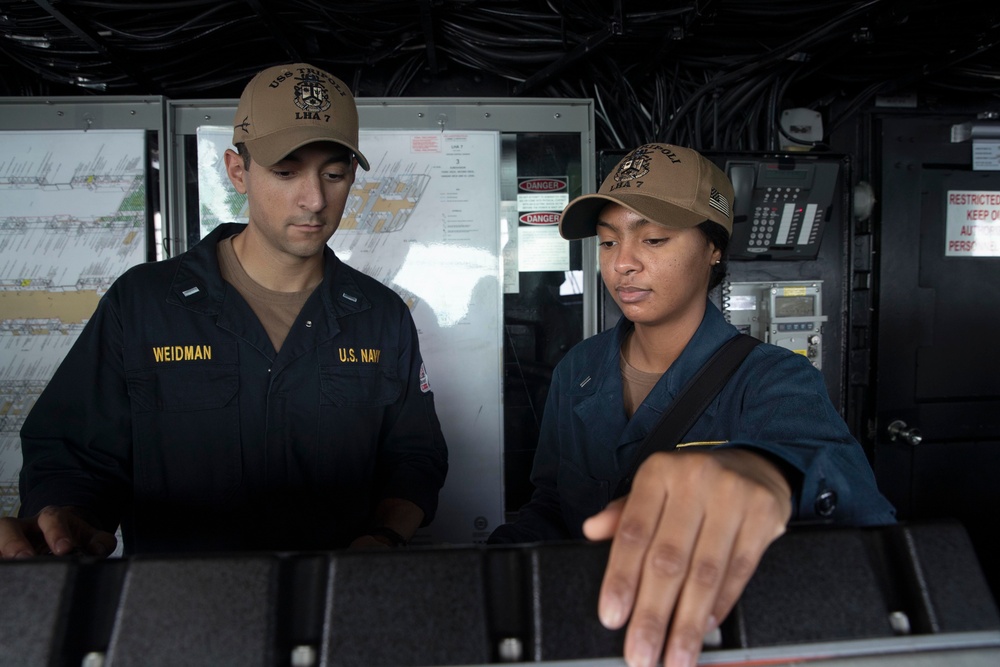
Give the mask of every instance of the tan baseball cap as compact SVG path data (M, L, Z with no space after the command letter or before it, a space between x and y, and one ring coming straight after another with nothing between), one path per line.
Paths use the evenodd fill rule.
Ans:
M648 220L670 227L688 228L696 226L707 220L715 221L732 234L732 206L734 191L731 182L722 170L695 150L673 145L651 143L638 147L625 156L605 179L597 193L578 196L564 208L559 225L561 235L567 239L579 239L595 235L598 215L601 209L610 202L621 204Z
M253 77L242 93L234 120L233 144L245 143L256 163L266 166L273 165L301 146L318 141L330 141L343 145L351 151L365 170L369 169L369 162L358 149L359 127L357 107L352 93L342 81L325 71L305 62L266 68Z

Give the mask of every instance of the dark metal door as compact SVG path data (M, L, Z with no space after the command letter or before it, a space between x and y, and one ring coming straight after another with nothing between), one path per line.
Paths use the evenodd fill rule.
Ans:
M969 121L971 116L936 116L932 117L883 117L875 122L880 179L875 196L881 199L877 228L877 291L874 423L874 465L879 484L904 519L952 516L965 523L984 558L1000 563L996 525L1000 524L1000 355L997 351L997 337L1000 332L1000 256L949 255L949 236L955 241L954 220L949 231L947 215L958 212L948 193L1000 193L1000 171L973 171L971 142L951 142L952 125ZM990 565L994 592L997 588L997 565Z

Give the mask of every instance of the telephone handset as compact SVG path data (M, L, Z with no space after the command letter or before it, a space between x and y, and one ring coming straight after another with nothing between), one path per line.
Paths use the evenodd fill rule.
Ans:
M731 163L728 169L728 175L734 188L734 223L746 223L749 217L750 205L755 179L755 165L749 164Z
M824 226L829 216L839 171L839 163L785 158L779 159L728 159L725 170L734 186L734 222L729 254L732 259L816 259Z

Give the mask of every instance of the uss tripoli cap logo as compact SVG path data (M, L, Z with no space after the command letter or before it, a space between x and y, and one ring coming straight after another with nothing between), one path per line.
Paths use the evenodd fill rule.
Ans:
M597 219L602 208L609 203L619 203L647 219L668 227L681 228L694 227L707 220L716 222L732 234L734 190L730 180L718 166L693 149L668 144L652 143L640 146L628 153L605 178L597 193L578 196L563 209L560 224L560 234L566 239L579 239L595 235Z
M359 149L359 121L355 99L345 83L326 71L306 63L296 63L266 68L253 77L242 93L234 119L233 144L245 143L256 163L266 166L273 165L298 148L317 141L330 141L341 145L350 150L364 169L369 170L369 163Z

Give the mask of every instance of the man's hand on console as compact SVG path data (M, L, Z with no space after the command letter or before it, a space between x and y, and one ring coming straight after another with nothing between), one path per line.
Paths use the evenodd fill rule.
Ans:
M74 507L47 506L34 517L22 519L12 517L0 518L0 558L7 559L25 558L49 554L59 556L81 554L105 557L113 553L117 545L117 540L113 534L97 529L84 519Z

